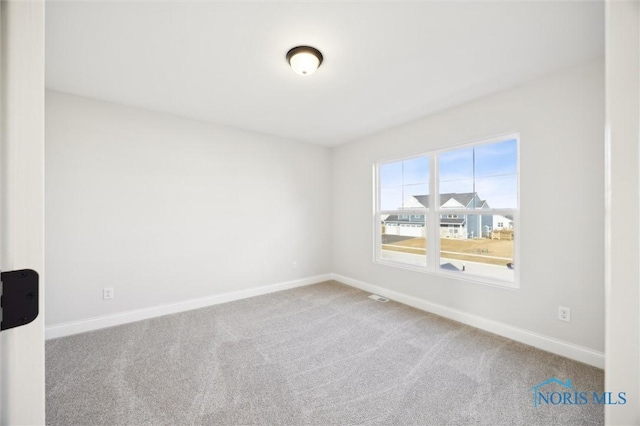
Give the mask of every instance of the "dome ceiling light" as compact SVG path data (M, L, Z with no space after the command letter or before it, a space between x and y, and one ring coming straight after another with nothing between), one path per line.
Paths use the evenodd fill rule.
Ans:
M286 58L291 67L297 74L304 75L312 75L322 63L323 57L320 51L310 46L298 46L293 48L287 53Z

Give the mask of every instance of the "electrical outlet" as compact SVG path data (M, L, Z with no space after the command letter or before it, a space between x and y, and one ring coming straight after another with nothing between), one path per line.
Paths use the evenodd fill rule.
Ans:
M104 288L103 291L103 299L106 300L113 299L114 297L114 289L112 288Z
M292 269L296 270L298 266L297 264L298 263L294 261L292 264Z
M570 308L561 306L559 306L558 309L558 319L562 321L569 322L571 321L571 313Z

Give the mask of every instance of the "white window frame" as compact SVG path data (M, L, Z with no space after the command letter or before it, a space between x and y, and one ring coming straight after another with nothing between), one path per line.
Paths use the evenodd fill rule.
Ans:
M465 272L448 271L440 268L440 226L441 214L445 217L450 214L460 217L467 215L489 215L512 216L512 228L515 236L519 235L520 221L520 135L517 131L492 137L485 138L448 147L410 155L381 160L374 163L374 204L373 208L374 238L374 263L472 282L510 289L520 289L520 268L516 265L513 281L506 281L494 278L469 274ZM438 155L455 150L492 144L512 139L516 139L517 155L517 204L515 208L463 209L439 208L440 204L438 188ZM427 157L429 161L429 209L408 209L380 210L380 180L379 171L381 165L412 159L418 157ZM382 258L382 231L379 223L382 215L399 215L401 214L425 215L426 225L427 247L426 260L426 266L421 266L398 262ZM519 265L520 249L520 238L514 238L513 264Z

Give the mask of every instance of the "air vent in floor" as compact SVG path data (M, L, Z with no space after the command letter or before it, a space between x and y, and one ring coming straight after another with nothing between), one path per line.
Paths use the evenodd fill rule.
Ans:
M377 301L384 303L389 301L389 299L375 294L373 294L368 297Z

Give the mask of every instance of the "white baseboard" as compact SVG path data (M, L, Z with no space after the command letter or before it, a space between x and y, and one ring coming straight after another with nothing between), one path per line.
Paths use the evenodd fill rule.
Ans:
M600 368L604 368L604 353L506 324L461 311L389 289L337 274L324 274L307 278L196 299L109 315L91 318L84 320L53 325L45 328L45 339L51 339L91 331L161 316L200 308L304 286L332 279L359 289L384 296L392 300L447 318L559 355Z
M332 279L332 274L324 274L291 281L263 286L244 290L174 303L120 313L91 318L83 320L53 325L45 328L45 339L50 339L101 329L165 315L177 313L228 302L313 284Z
M603 369L605 357L604 353L571 343L536 333L530 331L461 311L378 286L337 274L332 274L332 279L356 288L383 296L406 305L472 326L537 348Z

